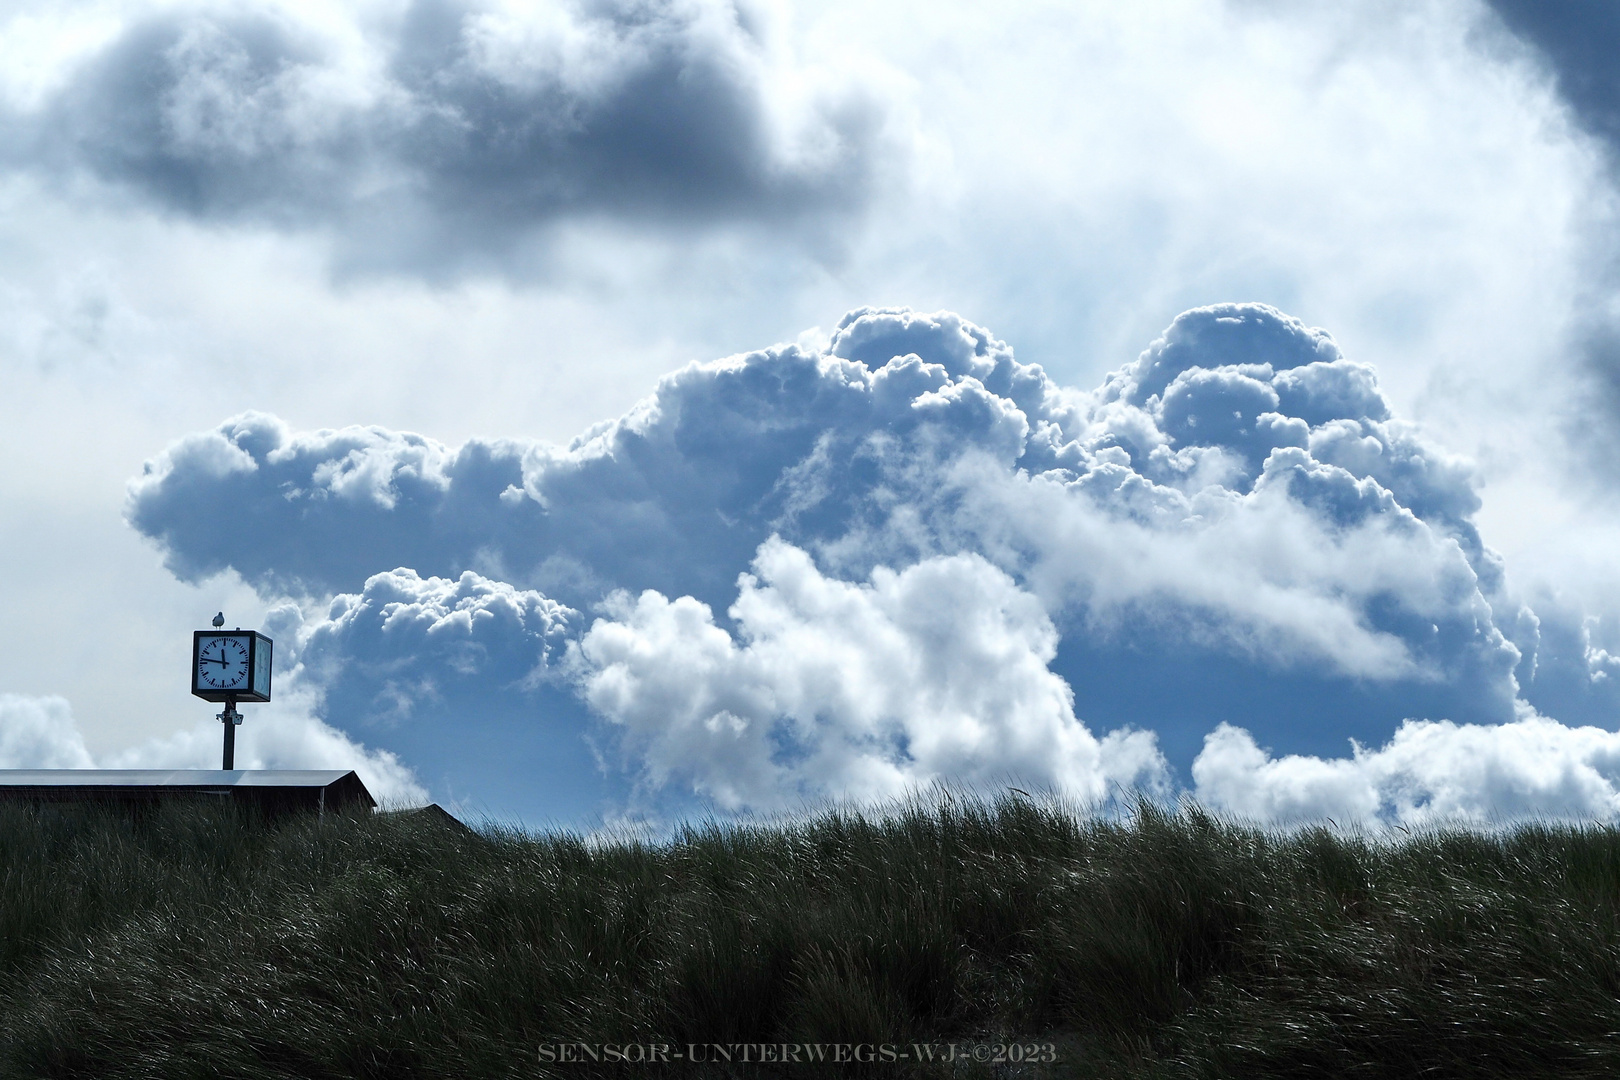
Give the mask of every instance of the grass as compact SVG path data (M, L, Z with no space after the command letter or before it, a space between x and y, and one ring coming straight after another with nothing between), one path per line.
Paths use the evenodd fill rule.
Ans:
M1436 832L1388 842L1310 830L1283 835L1223 823L1189 807L1173 814L1145 805L1129 820L1095 818L1018 797L978 803L948 797L875 815L833 810L794 824L691 826L668 843L587 843L575 836L462 831L420 816L258 821L227 808L173 807L138 818L81 810L0 807L0 1077L434 1077L781 1075L1185 1077L1607 1077L1620 1075L1620 832L1609 828L1536 826L1498 832ZM1055 1064L1001 1066L897 1061L749 1066L543 1062L541 1044L890 1043L1051 1043Z

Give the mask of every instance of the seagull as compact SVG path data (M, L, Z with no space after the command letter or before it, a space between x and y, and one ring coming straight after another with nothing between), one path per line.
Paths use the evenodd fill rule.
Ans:
M222 611L217 613L212 620L212 627L219 628L223 626L225 622Z

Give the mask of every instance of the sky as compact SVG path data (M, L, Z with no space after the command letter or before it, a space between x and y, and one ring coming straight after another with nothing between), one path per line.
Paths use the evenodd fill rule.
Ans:
M1620 16L1598 0L938 4L613 0L525 4L382 0L0 3L0 767L215 767L218 708L189 695L190 636L217 612L276 639L275 700L245 708L236 761L252 768L354 767L385 800L440 803L470 817L576 829L890 799L933 784L1046 791L1099 807L1142 791L1258 821L1382 824L1620 817L1620 73Z

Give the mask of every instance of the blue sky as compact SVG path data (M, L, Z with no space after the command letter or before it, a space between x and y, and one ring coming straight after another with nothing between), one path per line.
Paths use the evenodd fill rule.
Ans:
M1602 4L1359 3L1312 11L1271 4L692 3L12 4L0 9L0 243L1 477L0 766L210 766L219 725L185 689L190 633L218 610L277 639L277 700L249 711L238 760L259 767L356 765L379 792L506 819L579 825L889 797L931 782L1049 788L1094 801L1137 787L1269 821L1614 816L1620 807L1620 620L1615 173L1619 85L1605 60L1620 29Z

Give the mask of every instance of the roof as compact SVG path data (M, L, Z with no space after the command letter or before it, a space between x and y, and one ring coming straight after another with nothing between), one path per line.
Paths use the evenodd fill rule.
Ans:
M353 770L133 770L42 769L38 770L0 770L0 786L89 785L195 787L287 787L310 788L327 787L346 776L354 775Z
M172 793L230 795L250 802L289 801L324 807L357 801L372 808L377 803L353 770L119 770L57 769L53 770L0 770L0 798L40 799L54 801L98 798L146 801Z
M420 820L428 820L464 833L471 834L475 831L437 803L431 803L423 806L409 807L381 812L384 816Z

